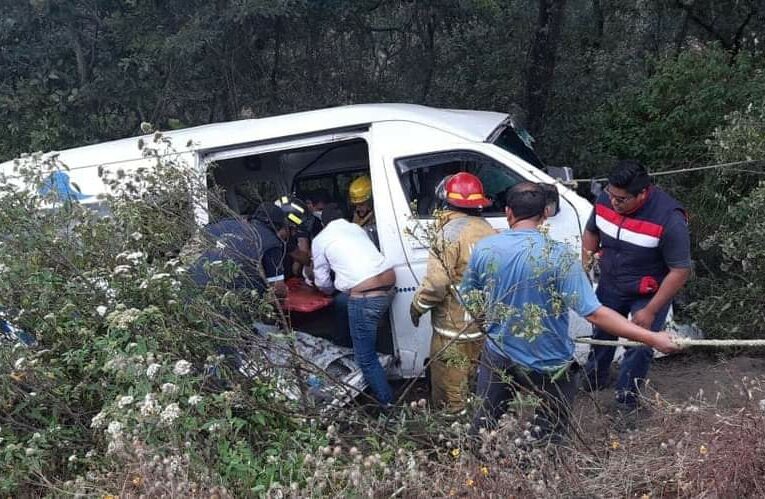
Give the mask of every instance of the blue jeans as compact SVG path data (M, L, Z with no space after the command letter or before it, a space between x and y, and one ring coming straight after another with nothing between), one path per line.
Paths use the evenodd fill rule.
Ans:
M649 370L653 357L653 350L650 346L626 348L621 364L618 379L616 385L616 398L618 402L632 408L636 407L639 402L638 393L644 382ZM602 387L608 384L609 372L614 356L616 348L608 346L592 346L585 369L586 376L585 383L589 383L590 387ZM648 304L652 296L629 297L608 291L608 286L601 283L598 288L597 295L603 305L614 310L625 317L642 309ZM657 313L651 327L651 331L659 331L663 328L669 308L669 303ZM612 341L619 339L598 328L593 328L593 338Z
M387 380L386 373L379 361L376 350L376 343L378 327L390 305L392 298L391 293L383 296L357 297L350 297L348 301L348 318L355 359L361 369L365 379L380 404L385 405L392 403L393 399L392 389Z

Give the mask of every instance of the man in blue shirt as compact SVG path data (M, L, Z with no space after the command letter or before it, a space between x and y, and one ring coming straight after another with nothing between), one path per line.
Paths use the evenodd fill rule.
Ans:
M615 335L642 342L668 354L678 349L668 332L655 333L628 321L624 317L600 304L573 249L548 237L542 226L545 220L546 196L542 188L535 183L523 182L509 189L506 196L506 213L510 230L481 240L475 247L462 283L461 295L472 316L482 324L487 336L478 375L477 393L484 400L473 421L473 432L494 423L503 413L519 388L536 396L541 401L536 409L534 433L537 438L559 440L567 426L570 406L576 393L578 368L573 362L574 344L568 333L568 310L572 309L595 325Z

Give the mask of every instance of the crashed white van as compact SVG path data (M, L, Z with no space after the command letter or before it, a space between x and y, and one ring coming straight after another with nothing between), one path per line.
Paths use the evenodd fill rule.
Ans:
M431 327L427 315L416 329L409 319L410 300L425 271L429 248L407 234L420 223L426 224L435 205L434 188L445 175L465 170L479 176L492 199L520 180L554 183L522 134L517 133L507 113L437 109L415 105L379 104L347 106L280 116L207 125L167 133L177 151L193 171L212 179L226 194L227 205L237 213L241 208L238 186L254 182L266 186L276 194L299 193L320 188L326 190L337 202L344 203L349 183L361 173L370 174L380 249L395 269L397 284L388 324L377 347L392 358L389 368L391 377L420 377L429 354ZM76 196L83 203L97 203L97 196L106 189L99 177L97 168L130 170L148 164L138 147L136 137L58 152L60 161L69 167L68 178L56 178L59 188L67 189L71 182L80 187ZM549 220L552 237L577 245L592 205L559 182L560 211ZM300 323L300 329L315 334L332 327L333 319L318 311ZM485 210L485 216L496 229L508 228L499 202ZM349 350L339 349L326 363L348 356ZM8 174L13 166L10 162L0 166ZM585 327L580 319L573 327ZM208 222L201 213L199 224ZM347 357L344 365L353 365Z

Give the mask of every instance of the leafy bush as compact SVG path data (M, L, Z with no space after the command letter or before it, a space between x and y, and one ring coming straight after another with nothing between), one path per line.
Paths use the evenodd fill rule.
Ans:
M690 310L707 335L714 337L765 337L765 309L762 298L765 288L765 246L761 243L765 237L765 182L763 178L765 159L765 104L748 106L727 116L727 125L718 128L709 144L711 152L718 162L761 161L735 169L727 169L711 176L710 182L717 184L717 217L707 222L715 229L700 243L705 270L694 286L694 294L699 297Z
M276 314L268 296L228 290L225 285L240 270L230 261L215 267L213 282L201 291L188 277L177 254L194 229L193 204L204 187L178 160L155 151L169 146L160 133L144 152L155 168L102 175L112 189L95 210L44 188L51 175L66 169L55 157L29 156L17 163L13 178L1 178L0 253L2 310L10 323L34 335L36 345L0 341L0 493L7 495L35 495L53 491L88 494L247 495L267 488L272 481L298 481L303 452L324 441L313 426L300 422L305 410L288 396L295 380L258 351L258 336L252 332L252 321ZM218 354L226 349L247 352L249 376L243 376L228 358ZM33 187L28 190L19 188L19 182Z
M705 142L712 137L716 128L723 125L726 114L743 108L750 102L765 100L765 77L761 63L757 58L741 53L732 61L730 54L714 44L707 47L686 50L676 55L667 55L655 61L653 73L637 86L627 87L594 112L590 124L597 141L583 155L599 164L595 173L603 173L609 166L609 158L637 158L654 171L706 163L714 157Z

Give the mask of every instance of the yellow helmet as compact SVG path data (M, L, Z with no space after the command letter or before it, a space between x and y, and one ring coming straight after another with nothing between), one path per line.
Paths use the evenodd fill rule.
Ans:
M370 199L372 195L372 188L371 179L366 174L352 181L349 187L349 200L351 204L357 204L362 203Z

